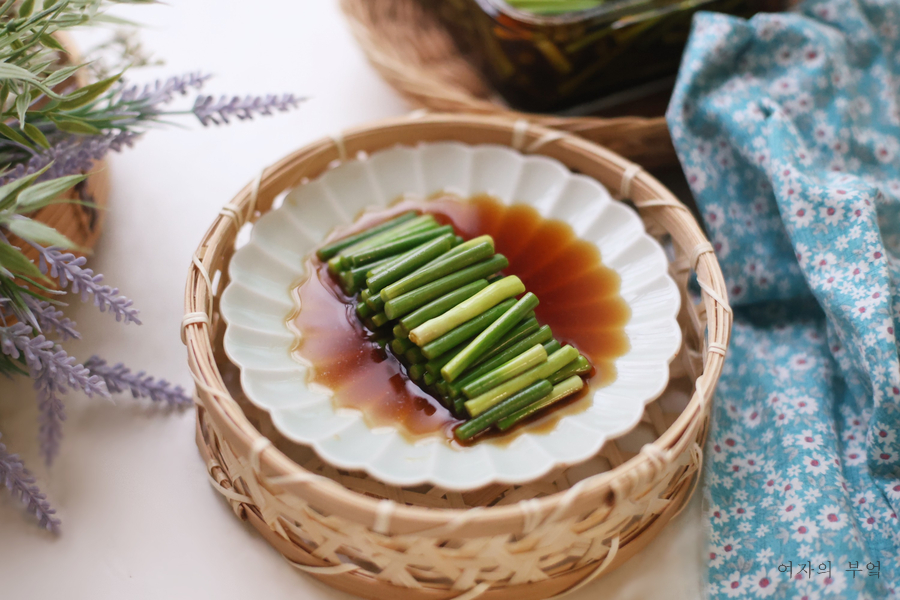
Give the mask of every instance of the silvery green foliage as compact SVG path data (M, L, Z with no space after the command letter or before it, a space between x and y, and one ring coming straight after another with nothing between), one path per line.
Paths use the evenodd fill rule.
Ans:
M58 453L64 417L63 394L72 388L106 397L107 389L174 406L187 406L191 400L182 388L140 373L134 374L120 363L112 367L95 357L89 363L96 373L77 363L49 335L61 342L79 338L75 325L52 299L72 291L122 322L140 324L136 308L115 288L103 284L103 277L85 266L86 260L63 250L74 246L51 227L31 217L47 206L63 201L60 197L74 188L76 202L91 203L78 186L101 158L128 147L151 126L166 125L168 117L195 114L203 125L225 123L231 118L246 119L292 108L298 104L293 95L223 99L218 102L200 97L192 110L174 110L168 105L177 98L199 90L211 76L200 71L140 85L125 83L120 72L83 86L71 85L88 64L68 64L54 34L78 26L93 24L113 4L148 0L50 0L46 2L0 2L0 114L0 350L0 374L11 376L28 374L34 381L40 416L39 436L42 453L49 464ZM56 532L60 523L19 458L0 445L0 481L25 502L43 526ZM19 238L40 252L37 266L11 240ZM58 282L59 290L48 289L43 273ZM39 291L48 299L33 296Z

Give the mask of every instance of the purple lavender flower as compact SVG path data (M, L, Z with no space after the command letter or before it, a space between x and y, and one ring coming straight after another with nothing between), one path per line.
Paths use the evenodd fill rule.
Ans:
M32 329L28 324L17 323L7 327L0 327L0 351L14 359L23 356L32 378L36 380L36 385L51 390L59 390L68 387L81 390L89 396L96 394L105 397L109 395L104 381L100 377L93 375L82 365L75 363L75 359L71 357L56 343L47 339L42 335L32 337Z
M58 454L62 437L62 424L66 417L63 403L52 388L43 387L38 381L35 386L37 390L39 414L39 440L42 454L46 464L50 466Z
M101 377L111 393L130 392L134 398L149 398L154 402L163 402L171 406L188 406L192 402L191 398L180 385L174 387L164 379L157 380L142 371L134 374L120 362L111 368L104 359L92 355L84 364L85 368L89 370L93 375Z
M4 444L0 443L0 480L10 491L16 497L26 504L27 510L37 518L41 527L55 533L59 533L60 520L53 516L56 512L51 506L44 495L35 484L35 479L25 467L18 455L8 453Z
M130 131L121 131L97 136L86 136L72 135L48 149L34 155L25 163L17 164L0 179L0 185L4 184L35 172L53 163L37 180L39 182L90 171L96 161L103 159L109 151L119 152L126 147L130 147L140 134Z
M69 339L80 339L82 335L75 329L76 323L63 315L64 313L48 301L38 299L31 296L25 296L24 301L34 316L37 324L42 332L46 333L55 332L59 334L61 341L65 341Z
M70 253L64 253L55 247L45 248L36 244L32 244L40 253L39 269L45 274L49 272L51 277L58 280L61 288L65 289L72 282L72 293L81 294L82 301L86 301L91 294L94 298L94 303L102 313L108 310L115 315L117 321L140 323L138 316L139 311L132 307L133 301L119 294L118 288L112 288L107 285L101 285L104 276L94 274L92 269L82 267L86 262L86 257L76 257Z
M186 95L191 88L199 90L212 75L203 73L198 71L180 76L173 76L164 81L160 80L141 86L123 84L117 95L113 97L111 104L128 103L140 104L149 107L154 107L171 102L177 94Z
M237 96L230 98L223 96L217 101L211 96L198 95L192 110L203 125L229 123L229 118L234 117L240 120L251 119L256 115L272 115L274 110L285 112L298 106L302 98L298 98L293 94L285 94L280 97L275 95L257 96L248 96L243 99Z

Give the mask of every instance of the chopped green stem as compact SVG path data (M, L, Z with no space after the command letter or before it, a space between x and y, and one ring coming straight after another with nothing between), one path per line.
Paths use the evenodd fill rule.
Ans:
M447 385L445 381L437 379L434 384L436 391L440 394L442 403L449 407L449 404L446 404L445 401L448 397L447 389ZM433 373L427 371L426 367L426 372L433 377L435 377Z
M556 341L551 339L552 333L550 327L545 325L488 360L478 365L450 385L451 395L455 397L460 394L463 387L481 376L520 354L536 344L543 344L548 355L559 348L548 349L548 345Z
M548 355L553 353L560 349L563 346L556 340L554 339L544 344L544 347L548 354Z
M449 310L431 319L411 330L409 335L410 339L420 346L426 344L507 299L515 296L525 291L524 285L518 277L510 276L488 286L471 297ZM509 326L509 330L515 325L518 319Z
M492 359L497 355L542 329L546 328L548 332L546 339L552 339L552 334L549 330L549 326L545 326L541 327L535 317L526 319L522 319L516 327L505 335L490 351L474 362L470 368L474 368L479 366L486 361Z
M402 355L409 350L416 347L410 340L402 338L396 338L392 341L391 346L392 350L398 355Z
M352 295L365 286L367 274L372 267L386 262L384 259L375 263L359 267L352 268L348 270L340 272L339 276L342 288L348 295Z
M483 242L473 247L465 250L449 259L437 261L418 270L405 272L403 277L392 280L389 285L382 285L376 288L370 282L369 287L376 291L380 290L380 294L385 301L392 299L414 290L426 284L490 257L494 254L493 243Z
M420 346L426 357L433 359L443 354L461 342L478 334L503 315L516 302L511 298L484 312L427 344Z
M436 380L434 376L431 374L427 372L425 372L422 377L422 380L424 384L430 386L434 384Z
M502 255L497 254L486 260L461 270L425 285L413 291L388 301L384 303L384 309L389 318L394 319L400 318L427 303L451 291L471 282L488 276L509 266L508 260Z
M476 359L485 354L507 333L514 328L524 315L532 311L538 304L538 299L533 293L528 292L517 302L499 319L486 329L461 352L442 369L442 376L449 382L456 380ZM507 278L491 285L500 286L512 278ZM524 291L524 285L515 277L515 279ZM414 342L418 343L412 336L414 332L409 335Z
M550 382L554 385L574 375L581 375L590 372L592 366L588 360L583 355L579 355L578 358L568 364L559 371L548 378Z
M454 238L453 234L445 234L420 246L406 255L402 260L397 260L371 276L367 280L367 286L373 293L378 292L388 285L415 271L434 258L447 252L451 247Z
M432 215L421 215L413 218L387 230L378 233L340 251L339 253L328 260L328 267L330 272L335 273L345 270L351 266L349 263L345 264L344 259L345 255L373 246L388 240L397 235L402 234L406 234L424 229L433 228L438 226Z
M464 242L459 237L460 243L444 255L436 259L429 264L429 266L455 257L464 251L468 250L482 243L486 242L490 243L492 248L494 243L492 237L488 235L483 235Z
M553 386L547 381L543 379L532 383L506 398L501 402L469 421L457 427L454 432L457 438L463 442L486 430L505 417L547 396L552 392Z
M518 375L523 372L540 364L547 360L548 355L542 344L536 344L529 349L476 379L462 388L462 392L470 399L475 397Z
M379 312L371 317L372 322L377 326L375 327L380 327L384 325L388 322L388 319L384 312Z
M408 374L410 378L414 381L420 381L425 373L424 366L421 364L414 364L408 367Z
M465 398L461 396L460 397L453 399L453 408L454 414L461 418L467 418L468 416L465 409Z
M356 306L356 310L357 314L360 319L365 319L370 317L373 315L373 311L363 302L359 302Z
M428 359L427 359L419 348L413 348L407 351L406 351L404 355L408 361L412 364L422 364L426 363Z
M501 431L505 431L554 403L581 390L584 386L584 382L581 377L575 376L571 376L554 386L551 392L548 396L537 401L503 418L498 422L498 426Z
M440 371L443 366L452 359L453 356L464 348L474 337L473 337L464 341L453 348L434 359L428 361L425 368L436 376L440 376Z
M513 394L541 379L546 379L578 356L578 352L573 346L565 346L548 357L547 361L482 394L470 400L465 403L466 409L472 417L476 417L495 406Z
M349 256L364 250L376 247L392 240L399 236L404 236L437 228L440 226L431 215L422 215L404 223L396 227L380 233L357 244L345 249L338 254L341 268L345 269L353 266L349 260Z
M410 211L392 219L354 235L336 241L318 250L316 254L320 261L325 261L336 255L342 250L351 246L357 243L412 219L416 217L416 212Z
M379 245L350 254L346 258L353 267L357 267L396 256L401 253L409 251L438 236L453 232L452 226L443 226L423 231L404 235Z
M385 311L385 303L378 294L370 296L365 302L373 312L378 312Z
M401 319L400 324L406 336L413 329L433 318L443 314L481 291L489 285L486 279L481 279L456 289L425 305Z

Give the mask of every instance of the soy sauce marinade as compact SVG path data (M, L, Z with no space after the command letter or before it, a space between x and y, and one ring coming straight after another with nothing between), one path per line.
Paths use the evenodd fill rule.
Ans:
M432 214L439 223L451 225L466 240L485 234L493 236L496 252L507 257L509 265L502 273L519 276L526 288L541 300L535 312L539 322L550 326L557 341L575 346L596 367L589 381L591 387L606 385L615 379L614 361L629 349L624 327L631 312L619 293L619 275L602 264L597 247L576 237L568 223L543 218L533 208L523 205L507 206L488 196L478 196L466 201L447 194L428 201L403 200L378 213L366 214L351 226L334 234L331 239L344 238L411 210ZM355 312L356 299L346 296L329 273L326 265L313 256L306 265L311 276L294 291L300 310L290 319L299 339L296 354L310 366L309 381L333 390L335 406L360 409L371 426L393 425L412 438L443 432L450 439L453 427L460 422L441 403L408 378L406 370L392 354L379 346L360 322ZM548 413L548 429L564 414L584 409L584 391L564 401L566 406Z

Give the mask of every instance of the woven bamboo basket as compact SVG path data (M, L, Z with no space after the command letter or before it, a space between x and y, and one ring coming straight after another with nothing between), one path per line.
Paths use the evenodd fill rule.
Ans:
M265 169L222 210L195 253L187 282L182 333L197 394L197 442L211 481L241 519L249 521L292 565L339 589L371 599L544 599L576 589L616 566L646 545L687 502L698 480L713 391L721 370L732 324L724 282L710 244L689 212L667 189L638 166L601 147L571 135L491 116L420 115L381 122L317 141ZM595 458L524 485L494 485L461 494L431 487L392 488L359 472L347 472L323 463L310 449L291 444L277 434L266 416L243 399L235 367L223 356L222 341L225 327L218 310L219 295L228 283L228 266L239 230L256 221L287 190L319 175L333 163L393 146L450 139L470 144L501 144L555 158L574 170L593 177L637 206L650 231L655 231L675 250L671 270L684 295L680 319L684 341L665 395L649 405L636 430L607 444ZM686 287L691 272L696 273L702 298L691 300Z
M648 168L677 166L678 162L670 138L664 116L603 118L597 117L568 117L517 112L495 101L491 90L476 69L461 56L447 31L421 4L421 0L341 0L341 5L353 34L371 63L387 82L415 106L439 112L466 113L505 116L511 119L525 119L532 123L573 133L604 146Z

